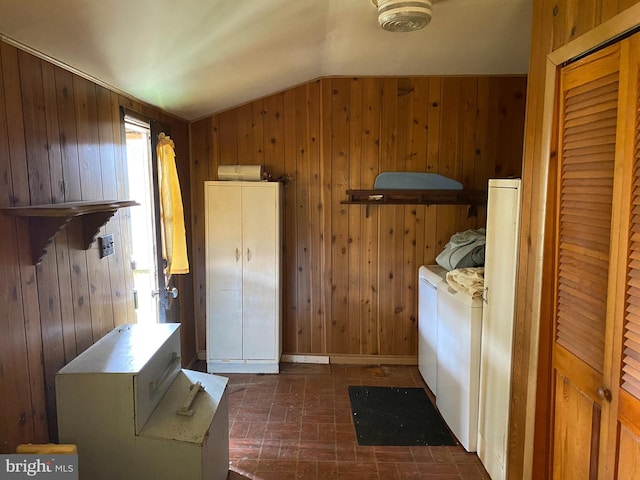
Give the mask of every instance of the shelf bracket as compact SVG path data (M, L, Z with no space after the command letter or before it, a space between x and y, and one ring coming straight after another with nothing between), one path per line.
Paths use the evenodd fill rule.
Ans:
M30 235L30 243L32 260L34 265L39 264L43 259L50 245L54 240L57 234L73 221L78 218L82 223L82 246L84 250L89 249L100 229L115 213L118 209L138 205L136 201L127 200L123 201L84 201L55 204L18 207L9 207L0 209L6 215L27 219Z

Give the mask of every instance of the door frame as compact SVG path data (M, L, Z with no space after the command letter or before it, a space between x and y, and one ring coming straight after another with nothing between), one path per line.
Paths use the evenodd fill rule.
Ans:
M530 271L534 272L532 285L531 304L527 309L530 313L530 324L529 361L527 367L527 396L524 417L523 478L546 478L550 461L549 441L551 433L551 416L539 412L550 412L551 392L551 346L553 342L553 330L550 326L549 288L543 281L548 278L553 256L548 255L549 241L554 232L548 216L555 211L555 173L552 167L555 157L554 152L559 69L567 62L586 55L635 31L640 28L640 3L629 8L547 55L542 116L542 126L540 134L540 167L535 178L529 180L539 188L537 203L531 205L530 224L529 231L538 233L534 238L521 237L521 252L529 252L523 259L528 263ZM605 354L605 372L610 372L612 357L610 349ZM609 432L601 430L601 435L608 435ZM603 408L603 417L608 414ZM602 466L608 460L603 458Z
M168 137L170 133L169 127L136 111L128 109L127 107L121 106L120 111L123 140L126 145L126 135L125 118L130 117L149 125L151 139L150 140L151 157L150 158L152 174L151 178L154 209L154 214L156 254L158 297L158 323L166 323L168 321L168 313L172 304L169 300L169 295L164 273L164 259L162 253L162 238L160 216L160 197L158 181L158 158L157 154L158 134L163 131Z

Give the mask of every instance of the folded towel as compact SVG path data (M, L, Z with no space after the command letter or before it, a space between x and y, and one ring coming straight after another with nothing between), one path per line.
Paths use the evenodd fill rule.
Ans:
M474 298L478 298L482 296L484 285L484 267L468 267L451 270L446 275L446 280L450 287L459 292L465 293Z

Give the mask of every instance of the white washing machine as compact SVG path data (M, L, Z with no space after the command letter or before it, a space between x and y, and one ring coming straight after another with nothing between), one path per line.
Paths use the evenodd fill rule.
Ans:
M482 297L474 298L467 294L452 289L444 280L438 286L437 310L438 314L438 332L437 353L438 363L436 404L442 416L463 447L470 452L475 452L477 448L479 389L481 350L482 312Z
M438 265L424 265L419 268L418 301L418 366L420 373L427 385L434 395L437 395L437 337L438 333L437 312L437 286L445 279L447 270Z

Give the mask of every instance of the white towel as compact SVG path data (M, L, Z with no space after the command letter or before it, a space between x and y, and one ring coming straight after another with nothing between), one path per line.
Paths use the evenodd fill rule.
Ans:
M459 292L465 293L473 298L477 298L482 296L484 285L484 267L468 267L449 271L446 275L446 280L450 287Z

